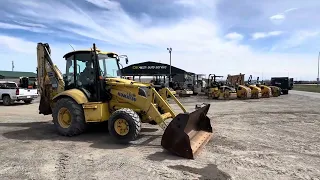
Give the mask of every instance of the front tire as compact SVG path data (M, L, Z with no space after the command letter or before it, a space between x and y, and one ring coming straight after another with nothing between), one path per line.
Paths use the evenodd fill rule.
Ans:
M132 141L136 140L141 130L141 123L139 115L134 111L132 109L124 108L116 111L112 114L108 121L108 129L110 134L114 140L122 144L126 144Z
M64 136L73 136L78 135L86 131L87 127L84 114L83 107L73 100L74 99L68 98L63 98L58 100L53 110L53 122L59 134L60 134Z

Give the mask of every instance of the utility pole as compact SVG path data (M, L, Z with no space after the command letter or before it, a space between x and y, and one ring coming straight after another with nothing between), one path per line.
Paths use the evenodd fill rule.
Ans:
M14 71L14 61L12 61L12 71Z
M172 48L171 47L166 49L169 51L170 57L170 73L168 74L170 74L169 78L169 82L171 82L171 77L172 79L171 75L172 77L171 66L171 56Z
M320 57L320 53L319 51L318 60L318 71L317 82L317 86L319 86L319 61Z

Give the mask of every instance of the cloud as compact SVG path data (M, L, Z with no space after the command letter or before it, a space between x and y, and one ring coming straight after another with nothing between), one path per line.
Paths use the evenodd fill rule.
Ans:
M36 68L37 58L36 53L37 42L30 41L25 39L10 36L0 35L0 52L1 66L0 70L9 70L11 66L11 61L14 61L15 65L15 70L20 71L26 71L35 72ZM63 44L58 43L54 44L50 44L52 54L52 58L57 65L64 71L65 70L61 67L65 67L63 57L67 50L71 51L72 50L68 44Z
M50 31L48 30L47 30L45 26L41 25L34 24L30 23L16 23L18 24L8 23L0 22L0 27L3 29L16 29L25 30L33 32L44 32L48 33Z
M305 44L305 43L309 43L313 41L313 39L317 39L320 38L320 31L312 31L304 30L302 31L297 31L292 34L287 38L285 40L278 43L274 45L271 49L272 51L281 50L285 50L301 46Z
M108 0L86 0L86 1L95 5L101 8L108 9L117 10L121 10L120 4L119 3Z
M298 8L291 8L286 10L283 12L286 13L293 11L298 10Z
M235 41L239 41L243 39L244 38L243 35L240 34L235 32L231 32L233 33L229 33L226 35L225 36L227 39Z
M276 14L278 15L274 15L269 18L272 20L281 20L285 19L285 15L283 14Z
M289 9L288 9L281 13L279 13L270 17L269 19L275 24L281 24L286 18L286 14L290 12L298 10L298 8L291 8Z
M253 34L252 35L252 39L256 40L259 39L265 38L273 36L278 36L284 33L281 31L272 31L270 32L257 32Z
M178 0L174 1L174 3L184 5L191 6L196 5L196 1L192 0Z
M34 52L32 51L36 51L31 47L35 47L35 44L31 42L23 40L23 39L12 37L8 36L0 35L0 44L2 48L6 48L12 50L14 52L20 53L24 53L28 54Z
M215 17L215 11L217 1L203 0L195 5L190 1L176 1L172 3L167 2L168 9L163 12L170 14L169 10L180 11L183 3L188 4L188 15L181 15L173 17L155 17L138 6L133 7L137 13L133 15L123 8L121 1L98 0L76 1L49 0L45 1L12 1L6 0L6 9L0 12L6 20L0 28L2 33L1 40L1 51L9 52L0 56L8 62L10 58L14 57L21 62L31 62L28 66L17 66L15 67L35 70L36 60L36 45L37 41L49 42L52 48L53 59L63 73L65 67L62 58L63 54L72 50L69 44L78 49L88 49L95 41L99 49L116 52L128 55L130 63L136 63L144 61L160 61L164 63L169 63L169 55L166 49L169 46L173 48L172 57L172 65L197 73L214 73L223 75L239 73L252 74L259 74L264 71L264 77L277 76L282 76L285 68L289 69L290 73L299 76L313 77L313 73L304 70L314 66L310 63L300 63L313 57L307 54L298 55L286 53L280 53L260 52L246 42L243 35L252 33L244 33L237 29L229 31L224 30ZM252 31L259 33L257 39L281 35L281 31L261 30L263 31ZM17 36L17 32L5 31L9 29L24 31ZM5 64L1 67L10 69L10 63ZM44 32L52 32L45 36ZM289 63L292 61L296 62L296 64ZM273 64L279 64L274 68ZM251 66L247 64L256 64Z

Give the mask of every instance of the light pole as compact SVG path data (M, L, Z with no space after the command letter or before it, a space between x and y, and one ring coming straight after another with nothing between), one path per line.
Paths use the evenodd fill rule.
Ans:
M287 71L287 75L289 79L289 70L285 69L283 70Z
M320 53L319 51L318 60L318 67L317 80L317 86L319 86L319 61L320 57Z
M172 48L171 47L166 49L169 51L170 57L170 70L169 74L170 74L169 78L169 82L171 82L171 74L172 76L171 67L171 56Z

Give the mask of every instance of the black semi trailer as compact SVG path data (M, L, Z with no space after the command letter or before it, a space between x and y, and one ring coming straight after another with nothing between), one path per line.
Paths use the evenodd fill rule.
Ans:
M272 77L271 80L271 85L274 86L280 87L281 89L282 94L288 94L288 91L293 88L292 87L290 80L292 79L293 81L293 78L285 77Z
M289 90L292 90L293 88L294 81L293 78L288 79L290 80L290 83Z

